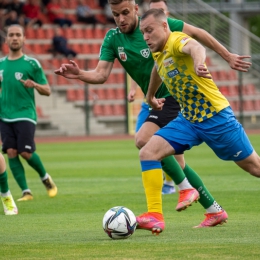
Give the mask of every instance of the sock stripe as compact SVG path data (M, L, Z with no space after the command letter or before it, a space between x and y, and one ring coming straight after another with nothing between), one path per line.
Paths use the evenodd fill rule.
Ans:
M143 161L139 162L141 163L142 172L154 169L161 169L162 167L160 162L158 161Z

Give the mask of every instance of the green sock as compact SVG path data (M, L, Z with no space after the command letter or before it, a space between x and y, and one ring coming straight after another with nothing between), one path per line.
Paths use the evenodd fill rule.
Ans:
M34 152L29 160L27 160L27 161L30 166L35 170L37 171L41 178L43 178L46 174L45 168L44 167L39 156L35 153Z
M182 169L177 161L174 156L168 156L161 161L162 169L172 178L176 185L180 184L185 178L185 175Z
M27 183L26 181L24 168L18 156L13 158L8 158L9 166L15 179L19 186L22 190L22 191L28 189Z
M183 170L188 180L193 187L199 191L200 197L199 201L202 206L206 209L210 207L213 204L214 200L213 196L209 192L199 176L195 171L186 164L184 170Z
M7 173L5 170L4 172L0 174L0 189L1 193L5 193L8 192L9 189L8 184Z

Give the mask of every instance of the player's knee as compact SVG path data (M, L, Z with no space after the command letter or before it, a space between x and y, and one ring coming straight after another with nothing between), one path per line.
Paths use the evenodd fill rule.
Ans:
M9 158L13 158L18 156L18 153L16 149L9 148L11 149L7 149L7 154Z
M29 160L30 159L32 154L27 152L21 152L20 155L24 158L22 159Z
M141 161L146 160L151 160L150 155L150 154L149 150L144 147L140 149L139 153L139 157Z
M161 159L159 155L156 151L154 151L148 147L146 146L145 146L141 148L139 152L139 157L141 161L151 161L149 160L154 161L152 160L160 161Z
M135 140L135 144L138 149L140 149L146 144L146 140L143 139L137 136Z

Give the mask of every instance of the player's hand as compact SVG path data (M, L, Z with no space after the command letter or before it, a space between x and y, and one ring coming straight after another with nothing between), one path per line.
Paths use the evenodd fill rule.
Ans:
M250 67L251 67L252 63L247 61L244 61L244 59L251 58L251 56L245 55L241 56L236 54L231 53L229 56L228 61L229 64L232 69L237 70L243 72L247 72Z
M55 74L60 75L66 78L71 79L77 79L79 78L80 70L76 62L70 60L68 64L62 64L60 68L54 71Z
M157 99L154 97L153 98L148 101L148 102L152 108L152 109L157 110L162 110L165 100L165 98L161 98Z
M131 89L128 94L127 96L128 102L133 102L135 99L136 90L135 89Z
M195 68L195 73L200 77L211 79L212 78L207 68L204 64L198 64L200 65L196 65Z
M30 88L35 88L36 84L35 82L29 79L26 80L20 79L20 82L25 86L23 87Z

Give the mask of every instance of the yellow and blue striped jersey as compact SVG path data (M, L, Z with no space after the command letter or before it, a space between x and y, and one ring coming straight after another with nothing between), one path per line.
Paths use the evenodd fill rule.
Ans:
M190 55L183 53L182 49L185 44L192 39L187 35L181 32L172 32L162 52L153 53L153 57L155 61L155 65L158 73L166 85L171 94L179 103L181 107L181 112L185 118L191 122L201 122L213 116L223 109L229 106L229 102L221 93L213 80L197 76L194 70L193 60Z

